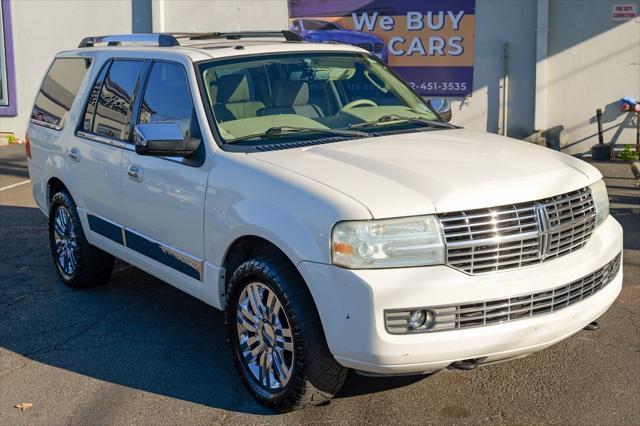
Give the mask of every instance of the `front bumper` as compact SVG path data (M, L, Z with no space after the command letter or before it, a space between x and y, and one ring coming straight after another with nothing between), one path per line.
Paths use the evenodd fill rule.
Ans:
M558 259L523 269L471 276L445 266L371 270L349 270L330 265L302 262L299 269L310 288L320 315L328 345L337 360L347 367L378 374L398 374L432 372L446 367L453 362L473 358L482 358L484 363L522 356L545 348L575 333L605 312L615 300L622 287L622 266L614 279L605 287L586 299L557 311L514 321L466 329L402 335L392 335L385 330L384 311L419 306L438 306L506 298L523 294L539 292L565 285L591 273L607 264L622 250L622 227L610 216L592 235L588 243L582 249Z

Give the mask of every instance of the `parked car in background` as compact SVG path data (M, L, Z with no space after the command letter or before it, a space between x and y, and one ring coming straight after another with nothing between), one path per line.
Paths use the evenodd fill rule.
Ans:
M385 42L379 37L373 34L352 30L348 30L336 23L317 19L300 18L290 21L290 30L300 35L304 40L321 43L333 41L353 45L364 49L372 53L386 63L388 59L388 51Z
M521 141L451 125L383 63L364 50L350 45L302 43L297 35L286 31L275 33L235 33L126 35L88 38L76 49L59 53L48 70L37 97L25 140L34 199L48 220L52 259L61 280L70 287L83 288L108 282L116 256L223 311L230 352L241 380L260 402L281 411L325 403L340 390L349 368L367 375L424 374L448 368L468 369L529 355L567 338L606 312L622 288L622 228L609 213L609 202L602 176L593 166L570 156ZM590 353L573 353L575 363Z

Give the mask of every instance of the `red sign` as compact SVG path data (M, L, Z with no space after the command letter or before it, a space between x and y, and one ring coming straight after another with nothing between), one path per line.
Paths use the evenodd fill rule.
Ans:
M614 4L612 11L612 20L615 22L622 22L633 19L637 16L636 4Z

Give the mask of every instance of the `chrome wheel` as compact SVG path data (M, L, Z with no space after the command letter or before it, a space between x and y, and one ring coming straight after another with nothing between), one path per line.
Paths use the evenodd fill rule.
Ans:
M294 349L291 326L286 313L280 301L274 292L262 283L254 282L246 286L241 292L236 315L237 331L243 363L257 382L263 387L271 391L279 390L285 387L291 378L294 362Z
M55 252L57 256L56 260L61 271L68 276L72 276L76 270L77 266L77 255L78 247L77 238L69 210L65 206L61 206L56 209L54 220L54 232Z

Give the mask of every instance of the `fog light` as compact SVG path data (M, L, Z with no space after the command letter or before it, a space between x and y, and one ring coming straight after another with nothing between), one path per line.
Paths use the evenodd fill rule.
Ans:
M411 311L408 319L407 325L409 329L416 330L422 328L427 328L432 326L434 319L434 315L432 311L424 310L415 310Z

